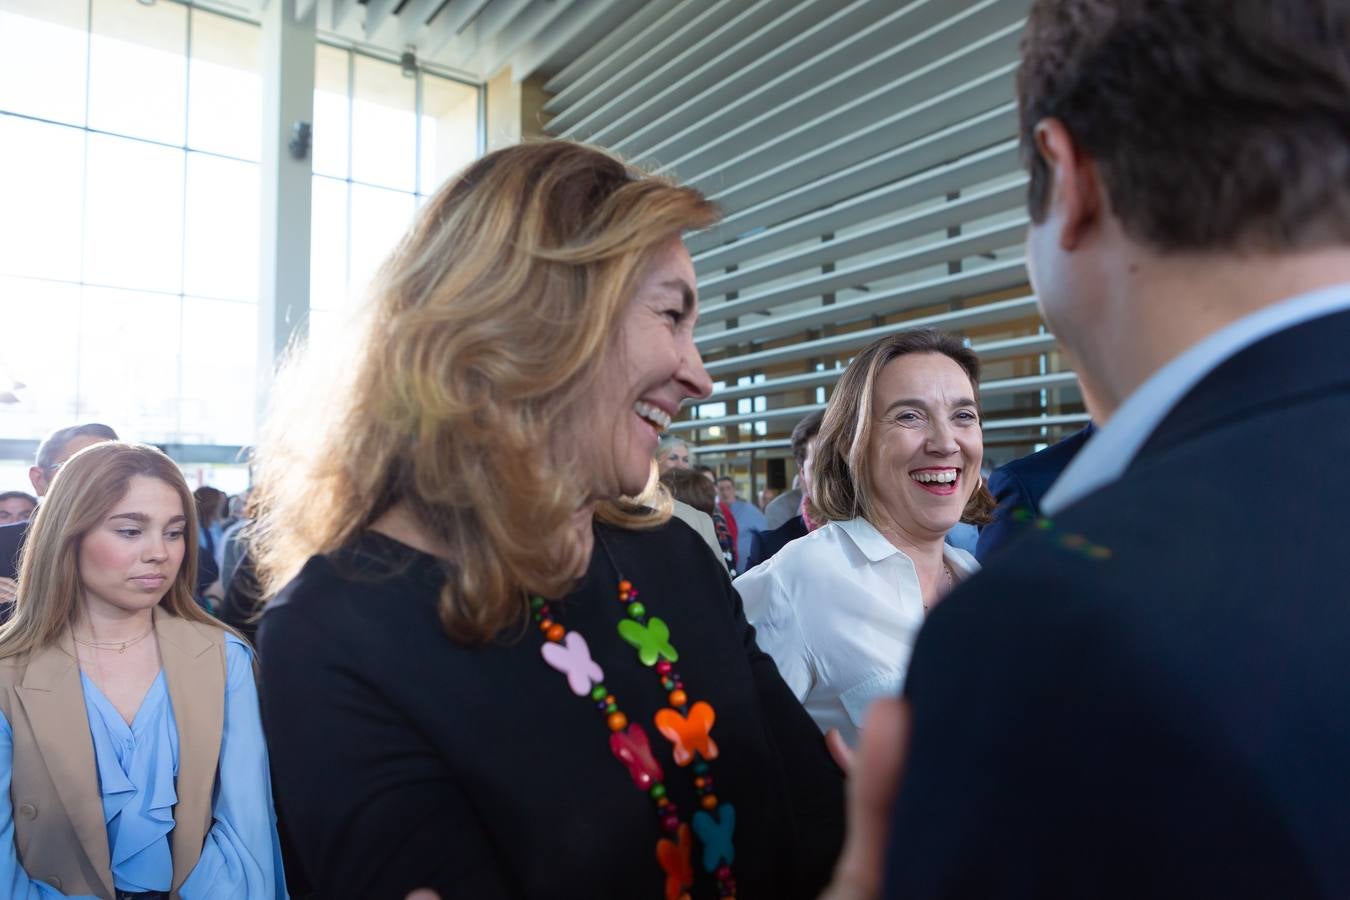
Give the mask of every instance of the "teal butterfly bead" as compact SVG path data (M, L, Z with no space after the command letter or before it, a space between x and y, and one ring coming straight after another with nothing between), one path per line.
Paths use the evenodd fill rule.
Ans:
M659 657L671 662L678 662L678 653L669 640L670 630L663 620L657 617L651 617L646 626L630 619L624 619L618 623L618 632L625 641L637 649L640 661L647 666L655 665Z
M692 827L703 846L703 868L708 872L712 872L723 862L728 866L734 863L733 833L735 828L736 816L734 807L728 803L723 803L716 809L717 817L701 810L695 813L691 820Z

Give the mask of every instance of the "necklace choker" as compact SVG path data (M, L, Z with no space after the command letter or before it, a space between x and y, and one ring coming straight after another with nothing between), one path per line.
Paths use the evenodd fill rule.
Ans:
M688 823L681 820L675 803L668 797L664 770L652 752L647 734L640 723L630 722L604 681L604 671L591 657L589 646L582 633L565 628L549 600L535 595L530 601L532 617L545 639L540 651L546 663L565 676L571 693L591 701L608 726L610 752L625 766L636 787L651 798L662 836L658 841L654 853L666 877L665 900L689 900L693 882L693 834L700 840L702 868L716 878L719 898L736 898L736 887L731 868L734 858L735 807L717 797L709 763L720 755L711 734L716 712L707 701L692 701L674 664L680 660L664 620L649 615L632 582L625 578L597 529L596 540L619 575L617 598L626 613L617 626L619 636L636 650L640 662L653 670L666 694L668 706L657 711L652 721L659 733L671 743L676 766L692 767L698 807Z
M85 640L75 637L72 631L72 637L77 643L97 649L110 650L114 649L120 654L130 647L140 642L153 631L153 623L146 631L137 637L129 640L121 641L107 641Z

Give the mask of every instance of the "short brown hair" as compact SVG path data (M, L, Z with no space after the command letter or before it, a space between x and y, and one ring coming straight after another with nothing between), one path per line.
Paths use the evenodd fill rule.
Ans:
M977 355L956 337L933 329L917 329L882 337L863 349L850 363L832 395L820 427L810 475L809 511L816 520L846 521L860 516L874 523L878 520L868 490L867 451L873 426L871 408L874 385L884 366L903 356L916 353L938 353L955 361L969 377L978 409L980 364ZM991 521L996 502L982 482L965 507L960 521L981 526Z
M662 474L660 480L675 500L683 502L700 511L712 515L715 507L716 497L715 485L704 474L692 469L673 468Z
M792 430L790 440L793 454L798 470L804 467L809 443L818 434L824 415L824 409L813 411L801 419Z
M1049 169L1035 148L1034 128L1042 119L1057 118L1098 167L1114 212L1131 238L1161 251L1294 250L1350 241L1350 4L1333 0L1037 0L1028 16L1017 83L1023 158L1031 174L1027 207L1033 221L1043 221L1049 198Z

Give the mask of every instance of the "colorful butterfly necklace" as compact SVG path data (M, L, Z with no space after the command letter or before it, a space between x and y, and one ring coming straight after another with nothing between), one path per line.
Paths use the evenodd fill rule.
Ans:
M688 900L693 883L691 824L702 845L702 867L717 878L719 897L735 899L736 888L731 869L734 859L733 835L737 811L714 794L709 762L717 758L718 749L710 734L716 716L713 707L705 701L690 702L681 678L673 666L679 658L664 620L648 614L631 582L624 578L598 533L596 539L619 574L618 599L626 614L618 625L618 634L637 651L641 664L653 668L665 691L669 706L656 712L653 722L660 733L672 743L675 763L682 768L692 764L699 807L688 824L681 822L674 802L667 795L664 772L652 752L647 734L639 723L630 723L605 684L603 669L592 660L586 638L559 623L550 603L538 595L531 599L532 615L545 639L540 651L547 664L564 675L573 694L590 699L605 718L611 752L626 768L635 785L652 799L662 834L656 846L657 859L666 876L665 900Z

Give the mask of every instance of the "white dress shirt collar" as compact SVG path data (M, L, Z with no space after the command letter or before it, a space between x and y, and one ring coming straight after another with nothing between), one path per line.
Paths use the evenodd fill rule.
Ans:
M891 543L874 525L864 518L860 516L853 519L834 523L849 537L863 555L873 564L903 552ZM943 544L944 557L959 580L975 572L979 567L971 564L973 558L948 544ZM908 560L908 554L904 554Z
M1112 417L1085 444L1042 500L1041 507L1049 515L1056 514L1084 497L1119 479L1146 441L1181 399L1213 370L1239 352L1269 336L1315 318L1350 309L1350 283L1319 289L1259 310L1201 340L1158 370L1127 398Z

